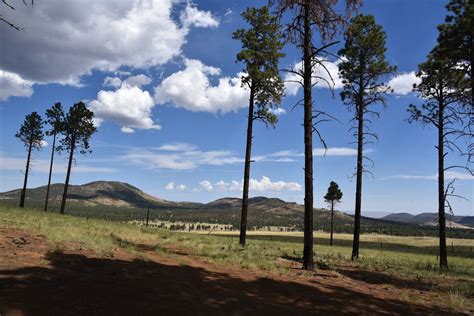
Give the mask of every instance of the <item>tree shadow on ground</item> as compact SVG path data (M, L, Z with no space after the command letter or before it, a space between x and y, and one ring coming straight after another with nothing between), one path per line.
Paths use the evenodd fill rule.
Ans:
M83 255L55 252L48 255L50 267L27 267L14 270L0 270L0 315L7 315L15 311L29 315L82 315L111 314L115 315L188 314L204 314L208 315L223 314L298 314L348 315L355 314L390 314L397 315L418 314L422 315L443 314L447 312L436 307L413 304L393 298L382 299L344 287L323 285L317 287L294 282L289 282L267 278L242 279L228 274L184 265L171 265L141 260L130 261L104 258L91 258Z

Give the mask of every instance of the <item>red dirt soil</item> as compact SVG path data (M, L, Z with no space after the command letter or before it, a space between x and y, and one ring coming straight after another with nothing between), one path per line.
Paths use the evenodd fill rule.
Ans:
M440 315L449 313L433 302L428 290L414 281L396 279L386 274L346 267L337 271L320 271L310 274L295 268L284 276L263 271L216 265L188 255L181 250L174 249L174 255L168 256L153 251L154 245L137 245L141 251L140 258L124 249L117 249L110 258L101 257L92 251L83 249L77 244L64 244L61 251L51 251L43 237L17 229L0 227L0 315L159 315L163 314L224 315L268 314L287 315L293 314L302 315ZM290 261L281 259L278 264L297 265ZM414 295L418 298L415 303L408 302L407 298Z

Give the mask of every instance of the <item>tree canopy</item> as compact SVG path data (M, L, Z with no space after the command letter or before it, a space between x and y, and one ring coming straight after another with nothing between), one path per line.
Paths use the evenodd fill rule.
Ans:
M282 36L278 19L270 14L268 7L260 8L247 8L242 14L243 18L252 26L248 29L239 29L233 33L233 38L242 41L242 49L237 55L237 61L245 63L245 74L242 78L242 82L253 92L257 108L254 114L254 118L273 125L277 122L277 116L271 113L270 109L279 105L284 92L284 88L283 81L279 72L279 60L286 55L281 52L284 45L282 41Z
M39 149L43 146L44 134L42 130L43 126L43 122L41 116L36 112L32 112L31 114L27 115L24 122L21 126L19 130L15 135L27 148L31 146L33 148Z

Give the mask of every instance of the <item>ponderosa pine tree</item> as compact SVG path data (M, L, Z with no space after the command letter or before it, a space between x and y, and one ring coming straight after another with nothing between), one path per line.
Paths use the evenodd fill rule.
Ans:
M343 194L339 187L337 183L333 181L331 181L326 194L324 197L325 201L330 205L331 209L330 231L330 243L331 247L333 244L333 240L334 220L334 206L338 203L339 203L342 198Z
M96 131L93 121L94 113L87 108L83 102L78 102L71 107L66 115L61 128L61 133L63 137L60 142L60 146L58 146L58 150L65 151L69 154L68 166L62 199L60 213L64 215L71 170L75 151L79 150L81 154L90 153L90 138Z
M50 167L49 172L48 181L45 199L44 210L47 213L52 174L53 164L54 160L54 156L56 149L56 143L57 135L61 133L61 128L63 127L64 119L64 112L60 102L54 104L51 108L46 110L46 115L47 119L46 122L52 127L45 134L53 137L53 141L51 151Z
M240 232L240 244L244 247L246 240L248 202L251 156L253 133L253 121L261 121L268 125L275 126L278 117L269 110L279 105L284 92L284 87L279 71L279 59L285 56L281 52L284 45L281 40L280 26L277 18L271 15L267 7L261 8L249 8L241 14L250 25L250 29L240 29L233 33L233 38L242 41L242 50L237 55L237 61L245 63L245 74L242 78L243 85L247 87L250 93L249 100L246 146L244 173L242 206Z
M43 145L44 134L42 130L43 122L41 116L36 112L32 112L31 114L27 115L24 122L21 126L19 130L15 135L24 145L28 150L26 165L24 176L24 182L20 198L20 207L24 207L25 203L25 199L27 186L28 176L30 168L31 154L33 149L41 149Z
M395 71L396 67L389 65L385 58L386 49L385 45L386 35L381 26L377 25L372 15L359 15L353 18L345 36L345 46L338 53L343 60L339 65L340 75L343 79L343 90L341 94L341 99L350 111L354 111L354 117L352 121L356 123L354 127L350 129L356 138L357 148L356 186L353 246L352 255L352 260L357 259L359 255L361 210L362 200L362 183L363 173L367 171L364 164L364 160L372 161L364 155L364 145L371 142L370 138L377 140L377 136L370 131L371 119L378 118L380 114L372 108L375 104L386 104L386 94L392 90L382 82L387 76Z
M474 70L472 66L474 58L474 0L452 0L447 4L448 14L445 19L445 23L438 26L439 33L437 50L446 58L455 70L461 69L465 74L464 78L465 84L452 88L457 90L462 97L462 101L465 107L465 111L469 118L469 122L466 126L465 131L470 137L467 143L468 150L464 153L468 158L468 162L472 163L474 158L474 144L472 140L474 139Z
M465 79L468 83L462 87L463 101L471 105L471 116L472 114L472 107L474 103L474 69L471 67L474 60L474 0L451 0L446 7L449 11L444 24L439 25L438 49L445 58L449 60L451 65L462 70L466 74Z
M448 197L454 196L452 180L446 187L445 182L445 171L454 168L467 168L462 166L445 166L445 159L449 152L459 150L462 154L462 150L455 142L465 135L465 125L468 119L461 101L463 97L459 90L452 87L461 87L465 82L465 74L461 69L453 67L449 60L443 56L442 52L435 48L428 56L428 60L420 64L417 76L421 78L421 83L414 85L413 91L418 93L423 101L421 108L411 104L408 110L410 114L409 122L419 121L426 125L433 125L437 130L437 142L438 174L438 190L439 262L440 268L446 270L448 266L446 240L446 208L451 208Z
M270 6L274 7L277 16L283 19L285 14L289 14L289 22L286 26L285 34L287 39L302 51L303 70L290 71L301 77L304 94L303 100L304 114L303 124L304 128L304 153L305 157L304 170L305 174L304 223L304 235L303 268L309 270L314 270L313 254L313 130L319 134L313 122L314 118L312 88L314 79L318 79L314 74L315 66L322 65L325 58L321 57L327 48L336 43L332 39L347 22L352 12L359 6L360 0L346 0L346 7L345 14L337 11L336 6L339 0L269 0ZM320 47L315 47L314 40L323 43ZM320 37L314 38L315 31L319 33Z

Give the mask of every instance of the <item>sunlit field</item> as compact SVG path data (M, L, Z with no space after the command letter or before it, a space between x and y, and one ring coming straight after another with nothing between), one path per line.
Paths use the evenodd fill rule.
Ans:
M175 232L163 229L145 227L132 224L54 214L3 206L0 209L0 225L8 225L36 232L45 236L52 249L61 249L63 243L71 242L80 243L82 247L92 249L104 257L111 256L119 246L137 254L141 251L134 245L141 244L151 244L157 253L173 256L168 246L177 247L192 255L220 265L236 266L253 269L258 269L280 274L286 274L296 266L299 267L302 254L302 233L257 231L248 233L248 243L244 249L238 243L238 233L234 231ZM461 298L471 298L474 293L474 240L464 239L449 239L449 271L441 272L438 267L436 254L437 248L437 239L426 237L404 237L377 235L362 235L360 259L354 263L350 261L352 241L349 234L335 234L334 246L329 246L329 237L327 233L315 232L315 261L319 270L337 270L342 267L351 266L378 272L385 272L393 276L439 286L441 280L449 280L443 292Z

